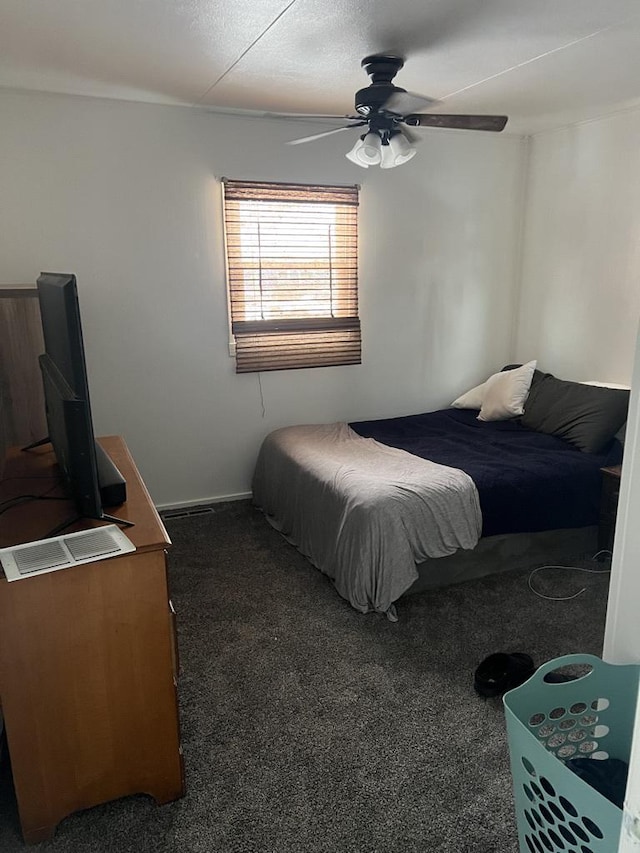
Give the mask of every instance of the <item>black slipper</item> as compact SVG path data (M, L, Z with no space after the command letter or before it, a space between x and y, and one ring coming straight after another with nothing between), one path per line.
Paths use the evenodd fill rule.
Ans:
M483 660L475 671L474 688L477 693L485 697L493 697L498 696L524 683L536 670L532 659L528 654L515 652L517 653L494 653Z

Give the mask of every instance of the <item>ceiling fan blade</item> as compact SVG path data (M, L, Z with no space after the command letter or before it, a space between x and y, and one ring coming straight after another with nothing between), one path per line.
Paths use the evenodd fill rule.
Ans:
M356 127L358 127L366 124L366 122L362 121L357 123L337 128L301 138L289 141L285 144L294 145L304 143L337 133Z
M434 127L460 129L492 131L497 132L502 131L509 117L503 116L477 115L469 115L419 114L404 116L404 122L413 127Z
M306 114L298 113L284 113L264 112L263 117L268 118L311 121L315 120L322 121L331 121L333 122L349 120L359 120L362 116L340 115Z
M382 105L381 109L401 115L405 115L413 113L417 110L423 110L441 103L435 99L409 92L394 92Z
M403 135L411 144L415 144L421 142L423 138L414 132L409 130L406 126L398 126L398 128Z

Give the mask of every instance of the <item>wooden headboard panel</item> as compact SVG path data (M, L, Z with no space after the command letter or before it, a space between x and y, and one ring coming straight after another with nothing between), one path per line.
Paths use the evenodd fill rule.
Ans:
M38 357L44 350L37 291L34 286L0 286L0 470L8 447L15 445L24 445L45 437L47 433L44 399L38 361Z

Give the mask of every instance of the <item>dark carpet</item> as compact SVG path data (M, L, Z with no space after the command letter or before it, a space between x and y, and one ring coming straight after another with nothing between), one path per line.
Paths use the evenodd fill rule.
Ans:
M573 601L545 601L528 590L528 571L495 576L407 598L398 603L398 624L378 615L359 615L336 594L330 582L269 527L260 513L244 502L221 505L210 513L166 520L174 545L170 553L171 594L179 618L181 723L188 791L182 800L160 807L146 796L126 798L73 815L61 822L52 841L32 848L64 852L112 851L208 853L418 853L517 853L517 843L502 700L483 700L472 691L473 671L482 658L495 651L527 651L537 663L571 652L602 653L608 575L556 572L537 576L536 583L550 595L568 595L585 585L587 591ZM0 852L23 850L6 757L0 787ZM603 564L575 560L575 564L601 569Z

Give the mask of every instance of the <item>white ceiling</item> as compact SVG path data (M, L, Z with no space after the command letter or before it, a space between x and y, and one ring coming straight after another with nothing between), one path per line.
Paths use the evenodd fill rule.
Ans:
M640 8L637 0L0 0L0 87L89 95L162 103L179 103L229 111L353 113L353 93L371 82L359 63L365 55L386 51L404 56L407 62L393 83L442 101L432 112L507 114L510 118L505 133L527 133L594 117L640 103Z

